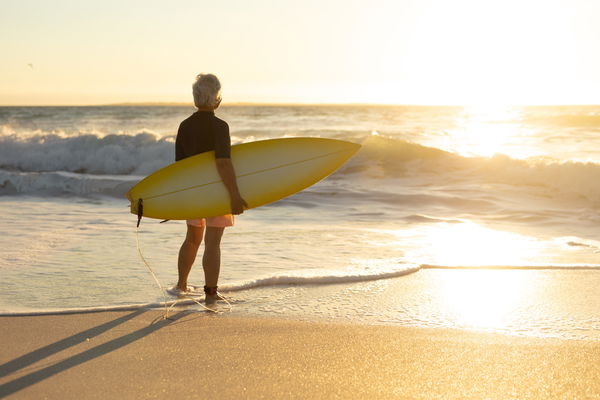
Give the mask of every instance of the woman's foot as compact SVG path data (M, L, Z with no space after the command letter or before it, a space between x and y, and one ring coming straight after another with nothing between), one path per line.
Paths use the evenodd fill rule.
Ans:
M171 295L180 297L193 296L197 296L201 295L202 292L199 287L195 286L186 286L185 289L180 288L179 285L177 285L169 289L167 289L167 293L171 294Z
M217 290L218 288L217 286L211 287L206 286L204 287L205 297L205 304L213 304L220 300L225 301L227 300L223 297L223 296L219 294Z
M171 295L180 297L186 295L187 290L183 290L177 286L173 286L172 288L168 289L167 288L167 293L169 293Z
M225 298L218 293L214 295L212 295L206 294L205 299L205 303L208 304L213 304L217 302L218 301L226 301L226 298Z

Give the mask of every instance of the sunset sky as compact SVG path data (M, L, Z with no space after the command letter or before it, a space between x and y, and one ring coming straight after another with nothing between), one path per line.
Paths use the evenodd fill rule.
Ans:
M364 1L336 0L306 0L299 2L281 0L163 1L0 0L0 105L103 104L121 102L183 102L191 100L191 83L198 72L213 72L222 79L224 102L457 104L600 104L600 0L378 0Z

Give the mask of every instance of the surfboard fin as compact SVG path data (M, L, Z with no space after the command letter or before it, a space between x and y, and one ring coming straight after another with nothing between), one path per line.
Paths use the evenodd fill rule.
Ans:
M143 201L141 198L138 200L137 215L137 227L139 228L140 223L143 215Z

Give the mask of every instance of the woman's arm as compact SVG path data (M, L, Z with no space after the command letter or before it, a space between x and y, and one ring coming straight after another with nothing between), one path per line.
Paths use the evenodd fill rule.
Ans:
M248 205L245 200L241 197L237 183L234 168L230 158L216 158L216 166L219 174L230 195L230 198L232 214L238 215L243 213L244 209L248 207Z

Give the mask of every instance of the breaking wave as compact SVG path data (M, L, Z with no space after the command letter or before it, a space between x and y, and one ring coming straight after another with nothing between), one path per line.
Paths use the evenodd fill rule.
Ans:
M398 201L398 192L376 189L382 180L411 180L407 183L431 187L453 185L470 185L485 190L485 185L494 185L550 198L568 196L596 201L600 199L600 187L589 183L600 181L600 165L592 162L559 161L550 159L514 159L504 155L489 157L468 157L403 140L378 136L368 136L362 140L363 149L331 178L336 181L342 180L348 182L347 188L358 187L353 195L367 197L375 201ZM69 195L84 196L98 194L120 197L140 178L174 161L174 140L173 136L161 137L149 132L142 132L135 135L119 134L100 136L89 134L65 137L57 134L41 135L19 138L15 135L0 136L0 195ZM324 194L312 191L308 196ZM402 196L414 196L403 192ZM483 197L473 201L482 202Z

